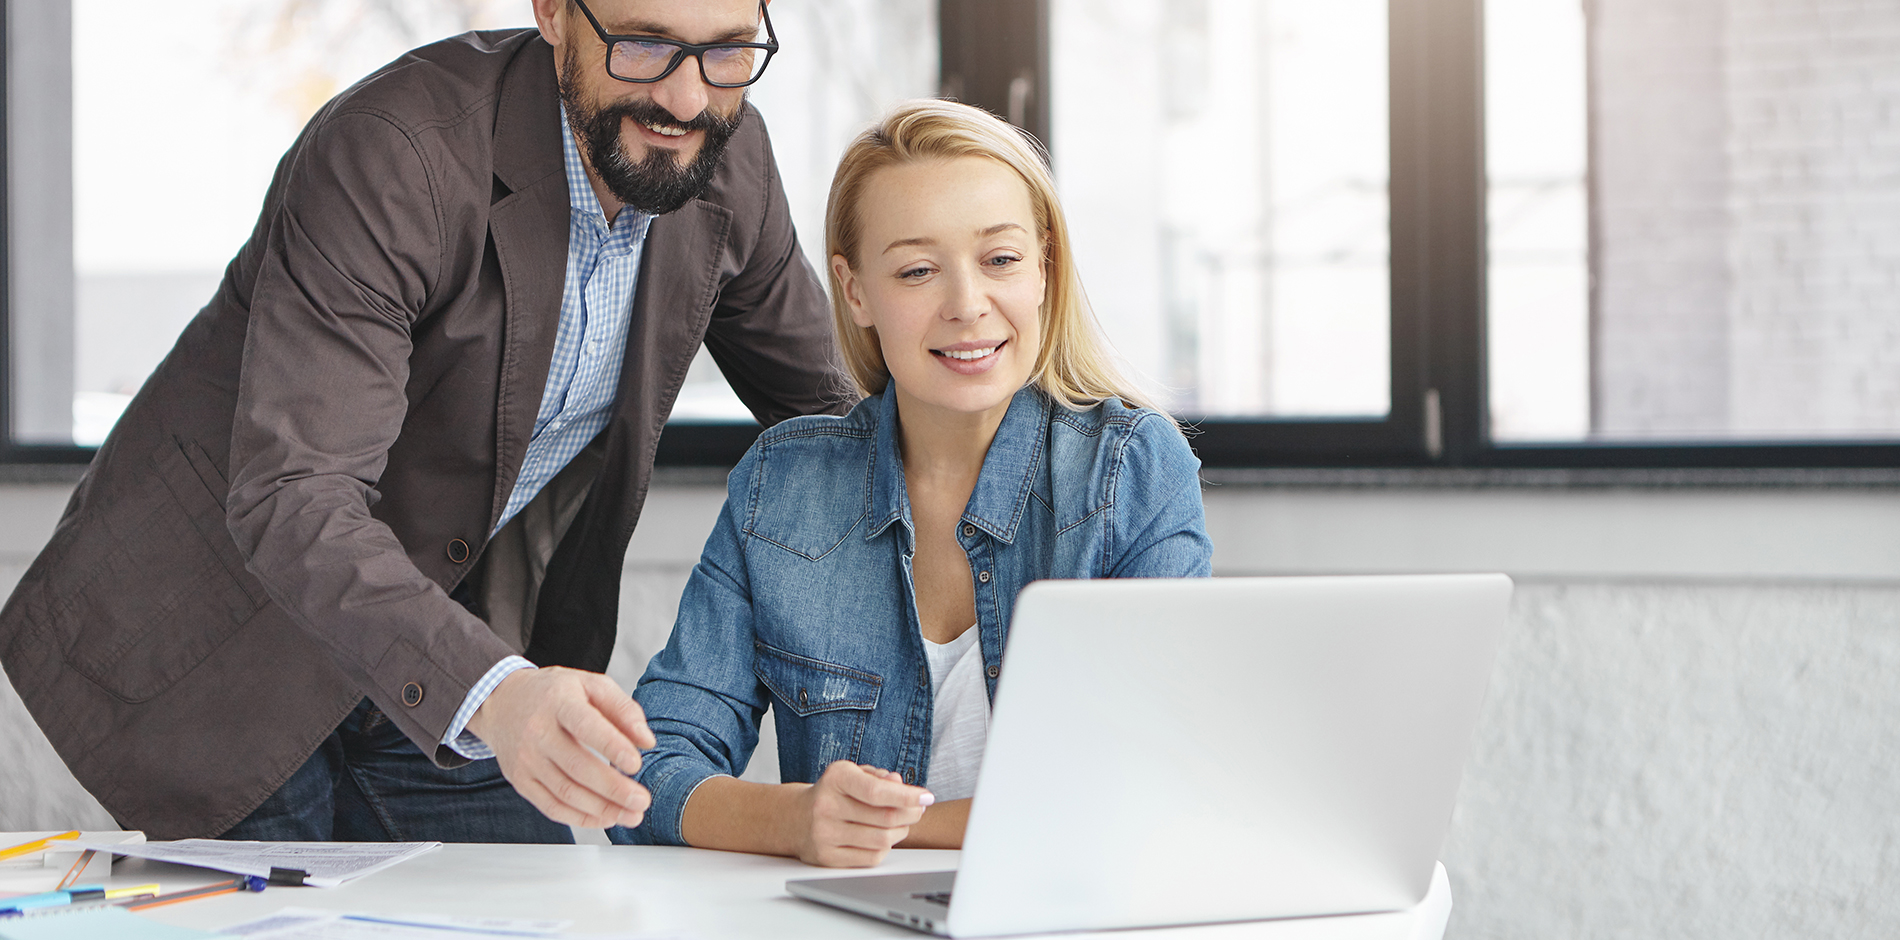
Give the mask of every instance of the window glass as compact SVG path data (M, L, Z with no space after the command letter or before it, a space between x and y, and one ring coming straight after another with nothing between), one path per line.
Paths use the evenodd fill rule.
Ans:
M1085 287L1099 319L1120 353L1171 408L1190 414L1237 417L1384 416L1390 403L1387 0L1051 0L1051 149Z
M766 119L801 246L821 282L825 280L824 209L836 163L849 141L900 100L937 95L939 66L937 8L932 0L826 0L822 2L773 3L770 10L781 47L763 78L750 89L750 98ZM691 367L671 418L675 421L753 421L749 412L731 391L708 354L702 350Z
M276 163L302 126L331 95L409 48L469 29L532 25L528 0L409 0L397 4L346 0L176 0L161 17L134 0L72 0L73 145L74 286L71 316L74 356L72 442L97 445L190 318L210 299L229 260L249 235ZM775 4L774 22L783 50L749 95L769 121L784 183L806 254L822 277L822 214L835 160L849 138L896 100L936 92L936 7L925 0L838 0L824 4ZM674 414L682 420L751 420L703 351L690 373ZM121 34L135 25L138 49L163 51L141 59L129 84L123 43L82 41Z
M1893 4L1791 4L1760 0L1513 0L1486 4L1487 137L1490 184L1490 400L1493 435L1502 440L1752 440L1894 438L1900 427L1900 176L1893 173L1892 144L1900 113L1900 61L1886 37L1900 35L1900 7Z

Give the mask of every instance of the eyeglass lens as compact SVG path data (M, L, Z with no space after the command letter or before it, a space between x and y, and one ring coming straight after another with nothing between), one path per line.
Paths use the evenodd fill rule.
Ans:
M676 57L685 53L677 47L664 43L621 41L615 44L609 64L609 73L619 78L639 81L655 79L667 71ZM764 50L748 47L718 46L705 51L701 57L703 76L708 82L723 85L736 85L750 83L762 69L765 61Z

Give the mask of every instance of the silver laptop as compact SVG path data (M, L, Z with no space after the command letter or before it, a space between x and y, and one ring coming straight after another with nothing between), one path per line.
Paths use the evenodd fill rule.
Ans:
M786 887L793 895L951 938L1401 910L1424 898L1444 839L1506 616L1511 581L1495 575L1052 581L1033 583L1020 594L958 871L793 880Z

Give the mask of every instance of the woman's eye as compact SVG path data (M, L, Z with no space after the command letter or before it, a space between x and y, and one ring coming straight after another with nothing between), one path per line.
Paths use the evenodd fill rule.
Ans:
M924 267L917 267L901 271L898 276L901 279L919 279L929 274L931 269Z
M986 260L986 264L993 267L1000 268L1006 267L1021 260L1020 258L1012 255L999 255Z

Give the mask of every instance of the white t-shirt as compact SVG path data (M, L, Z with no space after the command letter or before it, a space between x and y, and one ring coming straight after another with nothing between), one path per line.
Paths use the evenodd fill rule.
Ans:
M990 711L978 629L973 625L946 645L923 640L934 692L932 751L925 785L939 802L972 797L986 742Z

